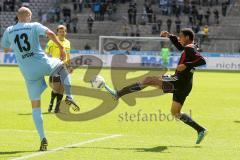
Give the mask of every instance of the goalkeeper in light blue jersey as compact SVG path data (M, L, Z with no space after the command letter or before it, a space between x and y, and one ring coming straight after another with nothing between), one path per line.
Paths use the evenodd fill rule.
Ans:
M39 38L41 35L45 36L45 35L55 43L56 43L60 50L61 56L63 59L65 55L64 48L56 37L53 31L39 23L30 23L32 14L30 9L25 7L21 7L18 11L17 15L18 19L18 24L8 27L4 33L2 39L2 47L4 48L4 52L6 53L12 50L16 57L18 64L26 83L28 94L32 104L32 111L33 119L41 141L40 150L42 151L47 150L47 145L48 145L46 137L44 133L43 122L41 110L40 105L41 93L45 90L47 86L45 81L44 76L51 75L60 75L66 94L66 98L65 102L70 106L76 111L80 110L78 106L73 100L71 94L71 90L70 79L69 74L66 67L61 60L55 58L51 58L46 55L42 49L40 45Z

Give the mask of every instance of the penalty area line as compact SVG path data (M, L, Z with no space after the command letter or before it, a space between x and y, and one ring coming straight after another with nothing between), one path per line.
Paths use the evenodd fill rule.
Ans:
M39 152L35 153L20 157L11 159L12 160L25 160L31 158L40 156L56 152L61 151L68 148L76 147L81 146L87 144L103 141L109 139L118 138L116 137L120 137L123 135L115 134L117 135L112 135L99 138L92 139L85 141L84 141L77 143L64 146L60 147L50 150L42 152Z

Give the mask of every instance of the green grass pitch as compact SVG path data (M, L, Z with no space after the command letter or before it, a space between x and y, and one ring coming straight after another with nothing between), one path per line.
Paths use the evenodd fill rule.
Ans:
M24 81L17 67L0 67L0 160L16 159L45 160L112 160L178 160L238 160L240 156L240 142L239 138L240 132L240 101L239 97L240 89L240 73L202 72L196 72L194 79L194 87L184 106L183 111L189 113L190 109L193 118L208 128L209 133L201 145L195 145L196 135L195 131L181 122L177 121L130 121L122 120L119 116L126 113L131 114L136 114L139 110L145 114L157 113L160 108L162 113L169 114L172 95L167 95L149 98L141 98L137 99L137 104L133 107L129 107L122 99L115 110L103 116L93 120L81 122L68 122L60 120L53 114L44 114L44 125L49 143L49 147L50 152L37 152L39 145L39 139L34 127L31 114L31 107L28 99ZM89 110L92 106L96 105L100 102L89 97L75 97L82 107L82 112ZM75 71L72 77L74 84L88 86L90 85L81 81L85 73L85 69ZM48 88L42 96L42 111L46 112L48 107L50 88ZM111 83L109 70L105 69L100 73L110 85Z

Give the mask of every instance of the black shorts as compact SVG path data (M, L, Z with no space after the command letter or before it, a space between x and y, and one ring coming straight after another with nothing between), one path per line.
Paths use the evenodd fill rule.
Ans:
M49 82L52 83L57 82L61 82L60 76L50 76L49 78Z
M164 93L173 93L173 101L175 101L183 105L185 101L187 96L188 96L192 89L192 79L188 81L184 81L180 80L175 76L164 76L162 77L163 79L162 88Z

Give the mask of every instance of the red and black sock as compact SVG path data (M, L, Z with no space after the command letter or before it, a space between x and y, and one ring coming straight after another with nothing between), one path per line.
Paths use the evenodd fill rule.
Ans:
M181 113L180 118L179 118L181 121L195 129L198 133L204 130L205 129L196 122L188 115L184 113Z
M135 83L135 84L130 85L123 88L117 92L119 98L120 97L121 97L127 94L128 94L139 91L145 88L146 87L141 86L139 83Z

